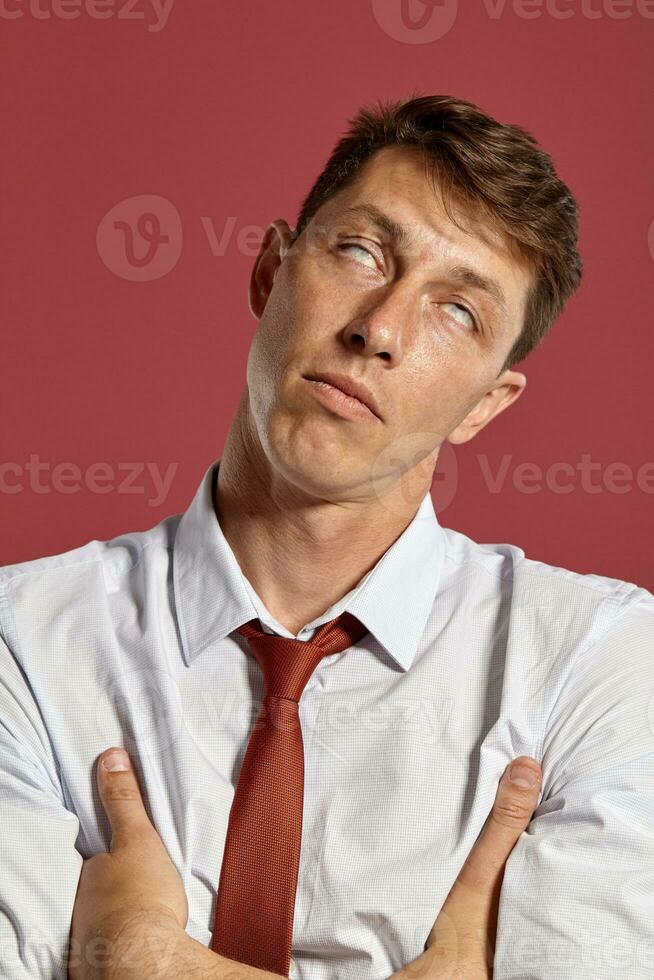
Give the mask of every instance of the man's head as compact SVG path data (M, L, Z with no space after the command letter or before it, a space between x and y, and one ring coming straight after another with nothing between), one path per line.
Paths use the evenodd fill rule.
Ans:
M373 481L377 489L390 487L414 467L431 474L442 442L465 443L522 394L526 376L511 369L541 341L581 279L581 263L577 250L577 206L569 190L557 177L550 159L523 128L499 124L470 103L443 96L424 96L359 112L304 201L294 232L281 218L268 227L250 279L250 308L260 322L248 358L247 380L254 435L271 465L304 491L332 500L369 495ZM306 377L332 371L364 383L375 398L379 417L343 418Z

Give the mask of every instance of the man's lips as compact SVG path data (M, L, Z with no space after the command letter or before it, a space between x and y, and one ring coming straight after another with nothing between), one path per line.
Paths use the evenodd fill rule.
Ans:
M305 376L308 381L322 382L342 392L351 399L354 399L361 403L375 416L381 420L376 401L370 389L362 382L352 377L332 372L315 372Z
M374 422L378 421L378 417L360 400L348 395L338 388L324 381L306 378L307 382L312 388L314 396L333 413L343 418Z

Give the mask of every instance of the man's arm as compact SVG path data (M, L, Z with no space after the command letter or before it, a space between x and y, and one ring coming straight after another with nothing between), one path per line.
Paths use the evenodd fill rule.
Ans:
M543 754L543 799L506 865L500 901L493 980L599 980L604 977L637 980L654 975L654 597L641 589L637 602L621 613L601 639L579 652L548 722Z
M152 980L177 980L180 976L219 980L266 980L275 974L237 963L212 952L185 934L189 908L181 879L145 810L140 788L129 755L113 746L100 755L96 769L98 790L111 826L110 852L96 855L83 863L72 922L73 955L69 968L70 980ZM435 921L423 954L392 976L391 980L444 979L451 980L489 980L494 944L497 903L505 861L530 821L540 790L541 770L535 759L523 755L510 764L500 780L491 812Z
M136 922L122 930L112 942L105 946L105 952L111 952L115 966L104 975L103 980L176 980L182 977L186 980L279 980L279 975L239 963L217 954L170 924L168 920L153 918L148 923ZM447 976L450 980L455 980L451 970L441 970L437 952L428 950L400 971L393 974L389 980L439 980ZM471 974L466 980L474 980Z
M82 857L75 847L79 826L78 818L65 808L49 751L48 738L36 705L23 675L0 636L0 976L18 980L65 980L70 924Z
M146 812L140 787L128 754L113 747L103 752L96 762L97 788L111 827L110 849L85 861L79 879L72 920L69 980L177 980L181 978L209 980L271 980L278 975L221 956L187 935L188 901L178 872ZM391 980L428 980L444 976L454 980L453 966L475 966L465 973L465 980L487 980L487 908L493 901L496 877L533 811L540 783L538 768L535 787L528 790L501 780L493 812L485 827L461 874L467 871L469 883L444 904L429 942L430 948L404 970L392 975ZM469 936L466 950L461 949L459 931ZM479 928L469 935L472 922ZM440 968L444 963L449 967L446 974ZM438 972L431 969L432 962L438 965Z
M104 930L104 935L97 945L97 961L105 966L97 975L106 980L181 980L279 980L279 975L236 962L214 952L188 935L166 916L147 915L136 917L128 926L123 926L114 934L109 930Z

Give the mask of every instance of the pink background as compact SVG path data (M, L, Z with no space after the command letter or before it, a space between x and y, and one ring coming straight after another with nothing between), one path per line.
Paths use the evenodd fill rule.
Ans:
M545 147L580 202L584 284L543 345L521 365L529 380L525 395L475 439L443 457L444 477L433 485L441 522L480 541L517 543L530 558L654 587L651 538L654 495L651 390L653 353L654 237L652 93L654 89L654 2L612 0L449 3L391 0L274 1L175 0L165 23L150 2L84 4L5 0L0 25L4 40L0 72L4 150L2 388L0 565L59 552L88 541L148 527L186 507L207 464L219 455L243 385L247 350L256 326L245 302L248 278L262 229L279 216L294 224L299 204L349 119L362 104L421 93L448 93L472 100L505 122L524 124ZM143 211L153 213L167 239L151 263L130 266L114 219L134 225ZM149 462L173 478L159 499L149 472L131 470L132 488L122 486L130 464ZM551 484L557 462L573 466L572 492L557 493ZM578 469L584 457L595 466L590 490ZM144 257L148 243L136 240L135 253ZM37 482L29 461L42 464Z

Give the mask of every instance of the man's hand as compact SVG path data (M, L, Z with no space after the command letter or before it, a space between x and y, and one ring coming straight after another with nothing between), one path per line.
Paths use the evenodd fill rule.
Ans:
M428 937L424 953L393 977L415 980L420 977L430 980L487 980L492 977L499 899L505 864L518 839L529 824L539 796L542 774L538 763L529 756L519 756L508 766L499 782L494 805L449 894ZM517 766L527 768L536 777L532 787L509 781L509 774L524 778L524 773L514 773Z
M185 935L189 907L181 879L144 808L138 783L132 770L108 772L101 763L117 750L111 748L100 756L97 768L98 789L112 828L111 851L84 861L73 913L68 970L69 980L84 980L128 976L161 976L163 945L169 945L174 962L184 967L203 967L206 976L222 980L226 976L266 980L273 975L251 968L225 973L237 965L213 953ZM539 794L541 774L537 761L522 755L508 767L499 784L494 806L443 906L427 940L425 952L393 976L397 980L487 980L491 977L499 897L505 862L532 815ZM519 762L536 773L536 784L531 789L508 781L508 771ZM155 938L157 970L150 973L143 967L142 950L150 931ZM124 974L118 961L128 949L132 964ZM130 940L118 944L119 937L127 935Z
M162 923L183 934L188 920L188 905L183 883L161 839L147 816L134 769L108 771L102 763L111 765L117 751L129 762L129 757L121 750L109 749L99 757L96 774L100 796L111 825L112 835L110 852L96 855L84 862L78 886L73 914L69 949L68 980L86 980L100 976L112 976L113 969L109 961L119 936L125 929L142 923L145 931L150 923L158 928Z

